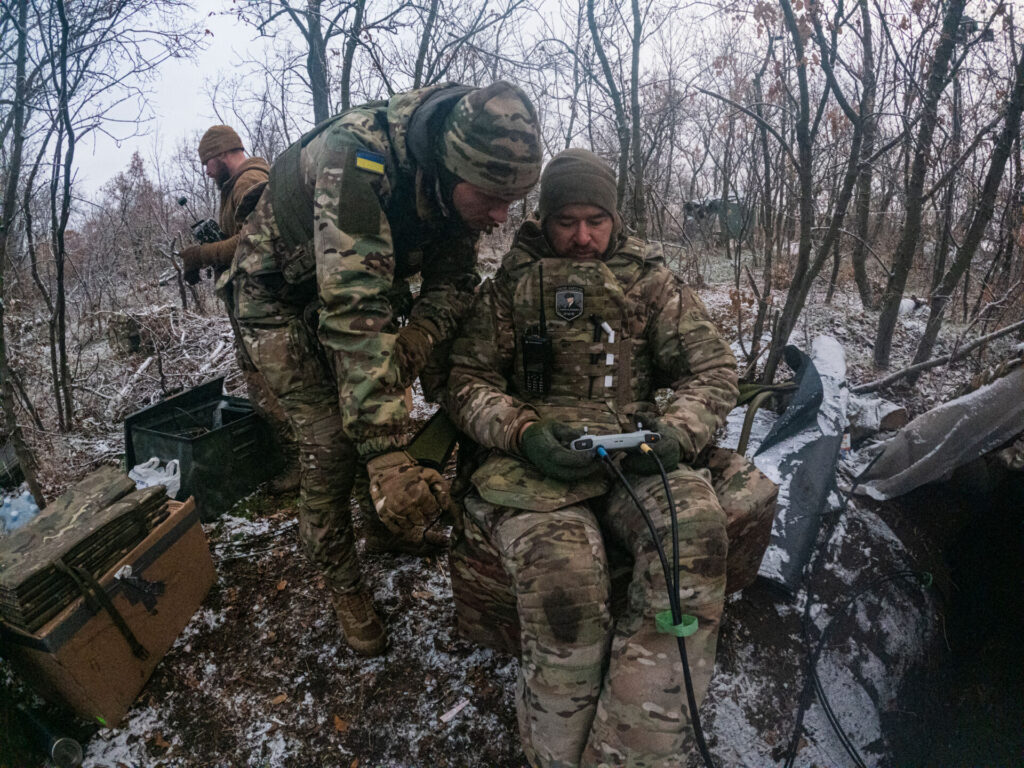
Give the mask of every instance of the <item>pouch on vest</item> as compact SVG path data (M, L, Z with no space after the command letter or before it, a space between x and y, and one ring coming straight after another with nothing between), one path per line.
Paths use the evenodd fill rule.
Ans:
M541 512L552 511L593 498L607 494L610 489L610 481L602 475L568 483L546 477L538 470L523 460L504 454L493 454L472 474L471 481L483 499L494 505Z
M549 390L545 398L537 397L527 385L524 350L517 350L515 380L520 393L531 403L544 399L567 397L623 404L634 401L631 378L631 343L625 336L625 316L628 310L627 300L615 276L603 262L596 260L579 261L561 258L546 258L530 266L516 286L513 298L513 313L517 343L522 345L525 331L539 325L542 301L553 356Z

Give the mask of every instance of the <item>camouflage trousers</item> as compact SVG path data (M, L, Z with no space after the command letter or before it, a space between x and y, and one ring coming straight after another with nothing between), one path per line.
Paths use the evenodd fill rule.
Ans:
M321 569L333 589L343 592L357 592L363 585L355 544L350 500L356 476L360 471L356 449L343 430L334 374L321 353L315 333L301 314L279 325L240 324L242 338L248 355L286 414L297 439L300 474L300 488L298 509L299 537L308 557Z
M520 628L521 661L517 692L517 709L523 748L532 765L554 768L603 765L640 767L682 765L694 744L675 636L657 632L654 615L669 608L665 576L645 521L625 490L618 485L605 497L551 512L534 512L490 505L473 492L464 501L467 528L474 527L491 542L512 582ZM679 591L682 612L698 617L699 630L685 640L697 701L703 699L713 668L726 587L727 523L706 470L679 468L668 475L678 514L680 582ZM631 484L653 519L657 533L669 559L672 545L667 500L661 477L629 477ZM634 559L626 611L613 622L606 544L624 547Z
M243 340L241 329L236 319L232 316L233 308L230 301L224 301L231 323L235 348L235 357L245 385L249 401L258 415L265 420L270 427L280 450L286 467L293 466L298 460L298 445L287 415L284 409L263 375L250 359Z

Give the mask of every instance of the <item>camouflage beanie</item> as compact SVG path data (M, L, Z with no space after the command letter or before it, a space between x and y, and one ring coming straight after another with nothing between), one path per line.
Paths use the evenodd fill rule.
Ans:
M491 194L512 198L524 196L535 184L539 175L541 155L537 117L533 105L521 89L505 81L499 81L487 87L473 90L458 101L445 120L440 157L443 167L461 180L472 184Z
M594 205L607 211L618 223L616 178L614 173L607 163L594 153L584 149L572 148L563 151L550 160L542 173L538 210L541 221L566 205Z
M244 146L240 138L233 128L225 125L215 125L208 129L204 134L199 143L199 154L200 162L204 165L211 159L223 153L234 150L243 150Z

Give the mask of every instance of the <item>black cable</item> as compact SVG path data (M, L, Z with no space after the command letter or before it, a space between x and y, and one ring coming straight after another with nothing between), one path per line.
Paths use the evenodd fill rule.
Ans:
M808 630L812 600L810 584L812 568L815 574L823 561L818 550L808 571L807 597L802 622L803 632L809 655L806 680L802 689L793 732L787 752L784 768L792 768L797 754L800 736L803 730L804 717L813 697L808 684L817 676L815 670L821 648L811 651ZM853 481L849 494L844 494L843 505L837 510L836 521L848 507L850 498L858 486L860 478L866 474L881 457L881 451L864 468ZM840 727L836 732L845 748L848 738ZM852 742L847 751L855 761L860 759L855 749L850 753ZM825 540L826 544L834 528L834 521ZM833 724L834 729L838 727L838 721ZM821 513L822 518L828 513Z
M666 581L670 606L674 625L679 625L683 619L678 597L678 590L672 592L673 572L678 579L677 572L670 571L664 550L650 515L621 471L614 463L603 447L599 447L597 451L599 457L611 468L622 484L645 520L658 555ZM700 753L707 768L714 768L714 763L708 750L700 722L687 655L684 638L677 635L676 639L683 670L687 701L691 717L691 723ZM675 507L670 500L673 524L675 522ZM675 539L672 545L675 551L679 545ZM678 555L675 565L678 569Z
M798 742L803 729L804 717L814 695L818 697L824 713L846 752L858 768L868 768L856 747L843 728L827 696L817 671L817 666L828 639L828 634L837 618L846 614L859 598L886 582L904 578L914 578L927 586L930 582L931 574L909 570L903 570L884 575L873 580L847 600L843 607L832 617L822 630L816 645L812 645L810 634L810 609L813 604L809 587L802 625L802 632L809 654L806 680L801 695L801 700L784 768L792 768L796 755ZM850 496L845 494L844 503L839 512L846 511ZM808 692L813 686L813 693Z
M887 574L872 581L852 597L847 602L829 621L823 629L819 638L816 656L820 658L821 653L827 644L829 631L840 616L847 615L850 609L859 598L885 583L899 579L913 579L927 585L930 581L930 575L926 572L919 572L908 569ZM816 663L810 670L815 689L825 714L848 754L859 768L866 768L866 764L842 727L828 699L817 672ZM805 638L809 644L810 640L805 626Z

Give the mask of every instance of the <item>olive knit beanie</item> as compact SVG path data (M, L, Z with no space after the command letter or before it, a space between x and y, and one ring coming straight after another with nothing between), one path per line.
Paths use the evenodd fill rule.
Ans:
M607 211L618 223L616 179L614 173L607 163L594 153L584 149L572 148L563 151L550 160L542 172L538 210L541 221L567 205L594 205Z
M201 164L205 165L209 160L223 153L233 150L243 150L244 146L240 138L233 128L225 125L215 125L208 129L204 134L199 143L199 156Z

